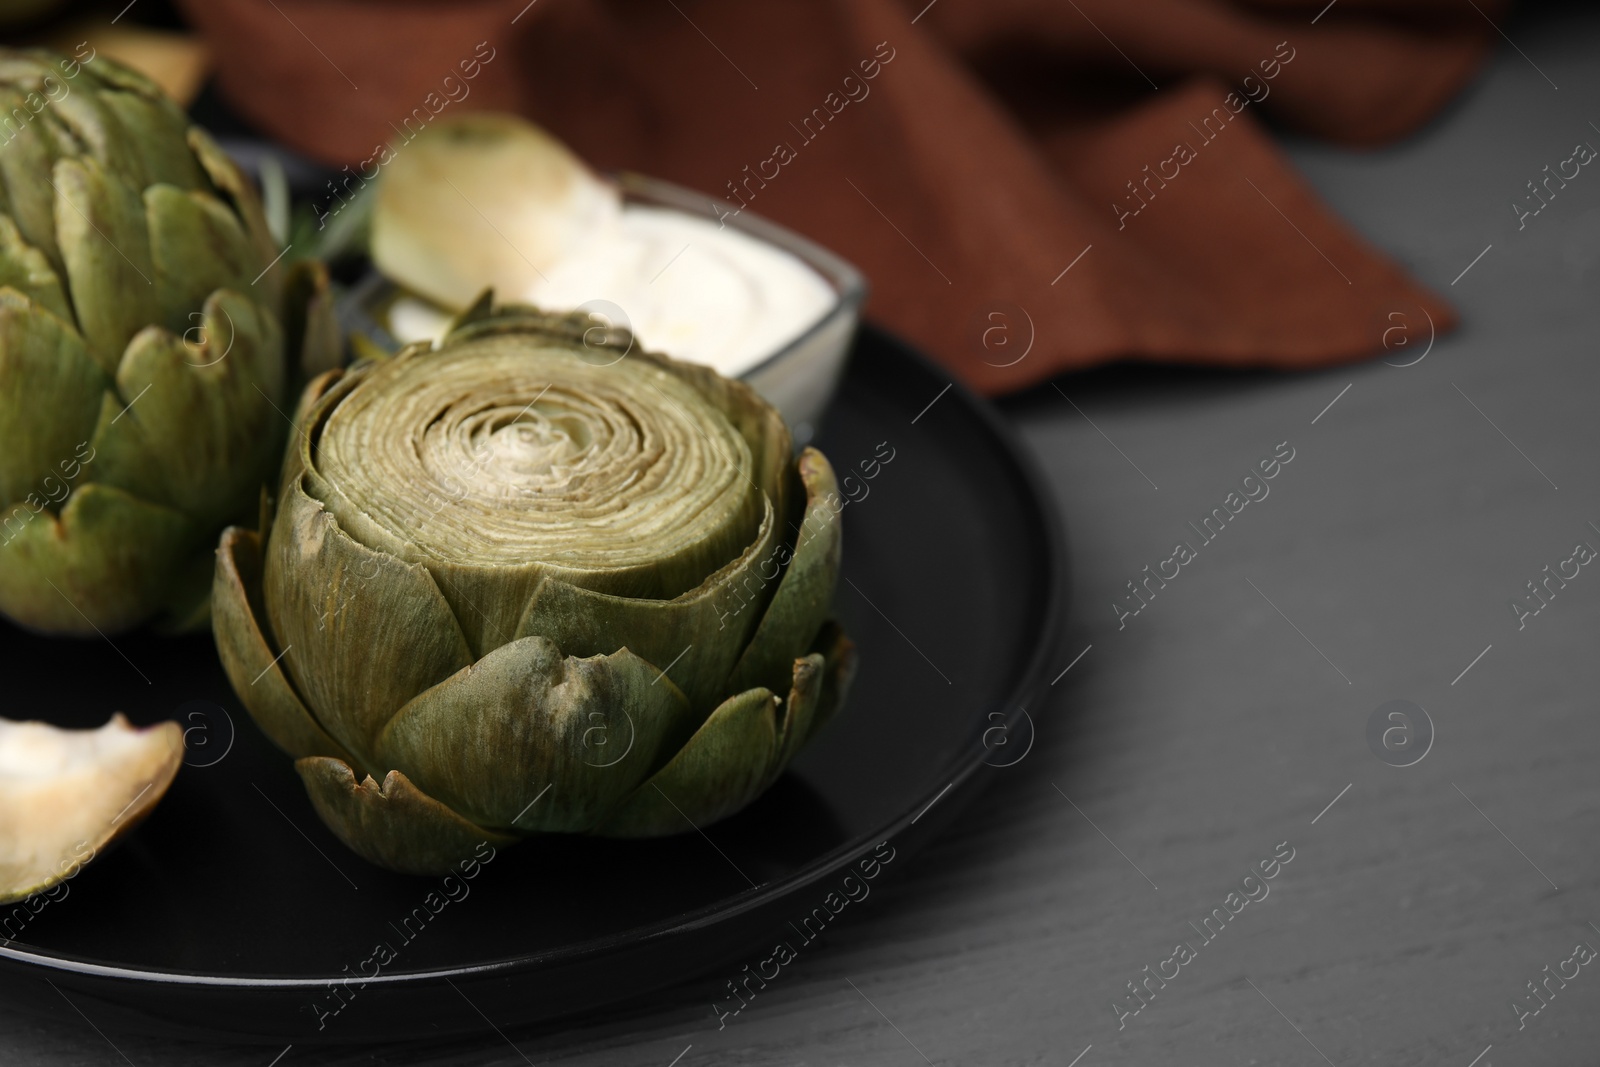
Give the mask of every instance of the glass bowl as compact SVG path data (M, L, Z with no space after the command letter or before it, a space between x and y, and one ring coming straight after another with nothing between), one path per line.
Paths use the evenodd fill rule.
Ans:
M867 293L865 278L853 265L826 249L750 211L659 179L625 172L612 176L622 193L624 203L670 209L726 225L792 254L819 275L833 292L835 300L824 314L798 335L739 375L782 412L792 431L797 447L810 442L838 384ZM401 346L388 327L388 310L402 290L373 269L340 301L339 318L346 332L362 334L381 348L393 351ZM552 312L572 309L546 308Z

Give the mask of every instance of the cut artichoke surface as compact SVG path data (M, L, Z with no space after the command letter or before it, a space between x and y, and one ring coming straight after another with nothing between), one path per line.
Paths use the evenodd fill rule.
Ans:
M16 722L0 719L0 904L21 899L72 877L111 841L139 822L160 801L176 774L183 757L183 734L177 722L165 722L149 728L135 728L119 713L105 725L95 730L67 730L39 722Z
M351 848L385 867L422 872L445 869L483 840L504 842L546 831L636 837L686 832L740 810L768 787L840 704L854 667L853 645L828 619L841 553L840 505L826 458L809 448L795 461L789 434L777 412L744 384L645 351L585 316L554 317L519 308L490 315L480 307L434 351L418 345L392 360L322 377L309 389L270 532L229 529L219 549L213 609L219 651L236 691L267 735L293 756L320 815Z

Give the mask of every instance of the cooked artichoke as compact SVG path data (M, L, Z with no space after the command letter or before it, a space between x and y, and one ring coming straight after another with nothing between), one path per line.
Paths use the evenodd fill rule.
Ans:
M490 111L442 117L396 151L376 187L370 244L373 261L383 275L452 312L466 308L487 285L502 294L524 298L546 274L607 225L614 225L622 212L620 194L552 135L520 117Z
M811 448L794 460L790 435L776 411L746 386L698 366L631 349L632 338L588 318L515 311L470 316L435 350L416 345L392 359L322 376L306 393L270 533L229 528L218 551L213 613L220 656L241 699L265 732L293 757L318 813L350 848L382 866L419 873L446 869L481 841L506 842L546 831L640 838L689 831L738 811L765 790L840 703L853 671L854 647L828 618L841 552L840 506L828 460Z
M0 904L36 894L72 877L103 850L108 843L138 823L164 795L181 764L184 747L182 732L177 723L167 722L145 729L133 728L120 713L98 730L65 730L40 722L0 722Z
M43 52L0 49L0 459L0 613L36 630L65 633L115 632L161 615L173 628L204 624L209 587L210 551L221 528L253 512L281 454L286 424L287 367L307 344L323 364L338 346L321 272L306 264L286 279L254 190L233 163L146 78L103 57L82 64Z

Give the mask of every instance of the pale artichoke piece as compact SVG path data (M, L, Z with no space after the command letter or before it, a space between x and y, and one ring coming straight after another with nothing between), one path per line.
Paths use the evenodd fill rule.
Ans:
M493 858L493 847L513 844L519 839L478 826L417 788L401 771L389 771L381 785L369 775L358 783L352 769L343 761L324 757L308 757L295 764L319 817L346 846L372 863L404 873L424 875L449 873L460 862L474 858L485 860ZM480 850L487 845L491 851L486 858Z
M371 252L378 269L386 276L450 309L466 308L486 285L514 299L522 297L584 236L620 213L620 196L559 141L525 120L504 114L479 113L433 122L386 166L377 189L372 224Z
M168 721L149 728L134 728L120 713L96 730L66 730L39 722L0 721L0 904L22 899L72 877L111 842L147 816L166 792L182 761L184 746L180 724Z

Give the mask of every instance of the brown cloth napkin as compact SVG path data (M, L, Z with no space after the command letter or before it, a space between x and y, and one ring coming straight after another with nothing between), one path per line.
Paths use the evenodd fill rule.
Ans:
M1014 391L1065 371L1120 358L1243 366L1309 367L1376 353L1394 325L1452 327L1451 308L1335 217L1287 163L1262 121L1349 145L1376 145L1414 131L1466 84L1487 52L1505 4L1411 0L1145 0L764 0L467 0L452 5L356 0L180 0L191 21L211 39L221 91L246 117L291 146L370 176L375 149L451 109L514 108L548 127L597 167L639 170L721 196L812 237L858 263L874 285L869 313L987 393Z

